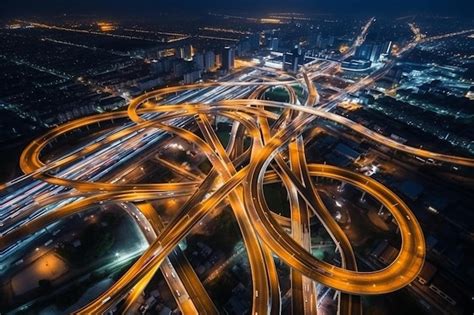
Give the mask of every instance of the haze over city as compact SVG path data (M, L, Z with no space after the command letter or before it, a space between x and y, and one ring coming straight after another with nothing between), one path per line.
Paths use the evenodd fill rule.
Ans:
M16 1L6 0L0 6L4 16L16 14L51 14L64 13L113 15L117 14L126 15L131 13L152 16L158 13L178 11L176 12L236 11L242 13L268 13L280 10L288 10L292 12L301 12L325 14L379 14L383 16L393 16L399 14L435 14L443 16L453 14L460 16L472 16L474 7L473 1L465 0L416 0L412 1L408 0L393 1L361 0L314 1L304 0L261 0L253 1L247 0L218 2L213 0L194 1L188 0L177 1L165 0L141 0L132 2L127 0L107 0L95 1L91 0L79 1L69 1L47 0L43 1L25 0Z
M307 314L311 315L410 314L472 314L474 275L474 136L474 2L465 0L337 1L283 0L227 1L106 1L10 0L0 3L0 249L0 314Z

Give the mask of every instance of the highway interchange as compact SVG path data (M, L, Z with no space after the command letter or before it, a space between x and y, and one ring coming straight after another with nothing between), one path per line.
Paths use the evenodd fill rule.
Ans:
M6 259L34 238L48 226L64 218L104 203L119 203L144 217L142 223L154 231L148 238L149 247L118 281L90 303L77 311L78 314L99 314L115 308L124 300L118 311L127 313L158 269L162 271L183 314L217 314L217 309L177 245L215 208L230 206L240 229L250 263L252 280L252 315L281 313L281 291L274 261L275 255L291 268L293 313L316 314L317 294L315 284L319 283L341 292L339 299L339 309L341 314L361 314L360 295L383 294L401 289L415 279L423 266L425 254L425 242L419 223L403 200L386 187L371 178L349 170L329 165L311 164L306 161L304 132L322 120L338 124L374 143L408 155L429 158L440 162L467 167L474 167L474 159L432 152L401 144L346 118L330 112L337 100L372 83L388 69L383 69L351 86L323 105L312 79L337 65L329 61L319 65L310 65L294 76L280 73L278 79L264 77L258 69L231 75L221 81L164 88L144 94L132 100L126 111L106 113L75 120L53 129L27 146L20 157L20 166L25 175L2 186L1 212L2 232L0 239L1 255ZM322 201L313 177L328 178L347 183L377 199L393 216L399 226L401 245L397 258L385 269L359 273L351 243ZM165 139L169 139L169 134L193 144L207 157L214 168L203 178L182 172L190 180L177 183L128 183L114 180L101 181L105 174L112 173L118 165L133 163ZM75 130L84 130L97 124L125 119L130 120L51 161L42 161L42 153L60 137L65 137ZM310 253L311 244L309 218L314 215L320 220L337 246L342 261L341 268L319 260ZM263 193L263 186L270 183L282 183L287 189L291 211L289 224L269 209ZM187 197L175 217L165 226L150 201L171 197ZM215 116L224 117L233 124L229 142L224 148L211 124ZM290 97L289 103L263 100L264 92L275 86L285 87ZM295 84L302 86L305 93L304 103L299 100L294 89ZM427 39L418 36L408 49ZM250 148L244 144L245 137L251 140ZM363 35L371 25L372 19L363 29ZM361 35L357 41L358 46L366 36Z

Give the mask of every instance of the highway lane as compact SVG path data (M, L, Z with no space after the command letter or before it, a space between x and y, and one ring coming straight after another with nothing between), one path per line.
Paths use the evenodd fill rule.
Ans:
M118 190L125 188L124 187L120 188L116 189ZM87 187L86 186L85 190L89 189ZM41 150L38 150L38 157L39 155L39 151ZM135 189L136 189L135 185L134 188ZM167 190L169 191L170 190L166 189ZM107 117L107 119L108 119L108 118ZM35 154L36 154L36 153L35 152ZM25 160L26 160L26 159L25 158ZM38 165L39 165L39 164L38 163Z
M317 169L320 168L325 170L330 169L335 169L333 168L326 166L322 165L324 166L310 166L310 171L311 171L313 176L326 176L331 175L326 172ZM356 174L356 178L361 177L361 176L362 175ZM368 185L370 184L370 180L368 180L368 182L364 185ZM362 181L365 181L366 179L367 178L363 178ZM116 201L118 198L114 197ZM333 177L336 177L336 175L333 175ZM415 220L413 220L409 222L413 222ZM340 171L337 168L336 169L336 170ZM143 197L138 197L141 198Z
M195 196L191 197L182 209L180 214L166 226L164 231L159 235L157 239L136 263L115 283L95 300L85 307L77 312L79 314L103 313L120 300L121 297L125 296L140 279L155 266L161 263L198 222L202 220L208 212L219 204L235 187L243 181L247 168L243 167L232 179L226 182L213 194L203 201L196 203L202 196L202 191L209 191L215 184L215 180L204 181L206 187L199 191Z
M191 98L194 96L199 95L203 92L207 92L205 91L209 89L202 89L204 90L188 91L184 91L181 96L176 97L169 99L173 102L179 102L186 101L187 98ZM26 178L30 177L35 173L28 173L28 174L12 181L2 186L4 188L10 187L15 184L22 181ZM4 206L6 201L13 196L18 195L22 192L24 192L24 188L22 188L21 191L19 190L16 192L8 195L2 202L2 206ZM103 138L102 140L100 136L95 142L102 142ZM38 173L44 172L47 170L43 169L38 171ZM33 189L28 189L29 193L33 193ZM220 91L220 94L225 95L224 91ZM130 124L127 126L129 127L132 125ZM120 127L119 130L124 127ZM108 134L114 134L112 132ZM96 164L99 164L96 160ZM52 163L50 166L53 167ZM239 77L243 78L244 76ZM230 77L225 79L231 78ZM35 185L38 186L40 185Z
M55 163L50 163L49 168L46 169L42 168L37 168L36 171L31 172L30 174L34 174L34 172L42 173L48 170L61 165L57 160ZM105 140L105 139L100 138L91 145L99 146L96 144L100 141L102 145L106 144L112 140L114 139L110 139L110 141ZM84 172L84 168L79 165L75 168L80 170L82 175L86 174L88 174ZM35 159L31 164L36 164L35 167L37 167L43 163L40 163L38 158L37 158L38 161L37 163ZM76 151L77 155L75 156L84 156L85 151L79 151L81 152ZM111 185L105 185L100 188L105 189ZM15 201L9 203L15 206L19 206L18 204L14 203ZM58 193L59 192L61 188L59 188L54 191L54 193ZM41 186L45 186L43 183L41 184L36 186L36 187ZM64 182L59 181L58 183L60 184L64 184ZM103 162L99 163L95 163L94 165L99 165ZM93 148L90 148L88 152L91 152ZM31 170L25 169L26 173L27 172ZM31 188L29 192L33 193L32 189ZM97 123L101 123L98 120ZM83 160L81 161L85 162L87 161ZM4 201L3 203L2 201L3 205L5 205ZM133 150L137 151L138 154L138 150ZM7 199L5 202L8 201ZM50 192L53 193L53 191Z
M308 181L307 165L305 157L303 140L300 135L288 145L288 149L290 158L291 173L285 164L280 154L276 154L275 159L279 167L275 169L284 183L288 190L291 212L291 217L292 237L304 248L311 253L311 239L308 208L312 206L313 211L318 210L322 211L326 216L316 213L322 223L333 219L330 215L311 181ZM317 295L314 284L309 279L304 277L297 271L292 268L292 308L293 314L316 314L316 300ZM346 251L341 252L343 267L352 270L357 270L355 263L355 258L350 245L344 233L336 223L326 229L340 247L341 239L347 241L344 242ZM339 299L339 314L360 314L361 306L359 297L346 294L342 294ZM315 87L306 72L303 73L304 80L308 90L308 96L305 106L310 107L316 106L319 102L320 98ZM297 187L293 184L299 181L297 177L302 181L307 190L313 192L313 203L307 205L303 198L297 192ZM262 129L267 129L269 124L262 124ZM358 311L352 312L353 305L359 305L353 309ZM369 21L366 31L370 25ZM273 132L276 132L275 126ZM316 206L315 200L318 202ZM349 259L349 263L345 262Z
M181 310L185 314L218 314L217 309L199 280L193 269L179 247L177 247L167 258L161 266L162 273L170 288ZM159 215L154 207L149 203L139 203L137 206L145 216L147 220L156 232L155 237L164 230L164 225ZM136 299L136 295L144 289L151 278L149 275L153 275L157 270L152 268L152 271L143 278L133 289L131 294L126 298L124 307L122 312L127 312Z
M173 252L169 257L170 261L175 267L177 273L182 280L185 285L190 296L191 300L195 301L199 314L219 314L219 313L214 303L207 293L199 278L198 278L191 265L184 254L178 247Z
M290 224L292 237L309 252L311 248L311 239L310 234L308 210L305 203L298 194L298 192L294 186L292 181L286 173L281 173L277 167L275 170L278 174L287 189L291 212L291 217ZM317 295L311 281L305 277L297 270L291 269L291 292L292 314L316 314L316 299ZM270 128L268 120L264 117L259 117L258 121L262 132L263 138L265 142L269 141L273 132L284 122L298 114L291 110L285 109L279 119L274 124L274 128ZM313 84L304 72L304 78L307 85L308 95L306 103L310 107L320 101ZM290 96L290 103L294 104L298 102L295 91L289 86L285 86ZM268 87L263 87L256 90L249 98L261 98ZM298 169L292 169L298 174L299 165L293 163L292 166ZM280 154L276 154L275 158L284 163ZM295 161L290 154L290 163ZM289 146L289 150L291 151L292 142Z
M8 213L12 214L6 219L16 219L13 221L5 222L3 217L0 226L9 226L1 233L6 233L21 225L23 221L15 220L20 217L19 214L31 220L51 210L51 206L43 208L41 210L32 213L31 209L37 209L35 200L42 198L46 198L50 195L59 194L68 187L58 187L51 189L53 187L41 181L37 181L32 184L14 191L14 193L10 194L0 202L2 210L0 214L6 217ZM117 161L117 159L121 154L116 148L106 157L101 158L100 155L94 154L84 158L83 151L79 148L64 156L65 157L75 154L82 157L71 169L61 172L59 176L73 176L87 178L91 181L95 181L105 174L109 173L111 169L109 160ZM206 88L193 91L184 91L177 96L169 98L172 102L181 102L192 97L205 95L210 98L209 91L214 88ZM57 161L51 163L46 167L39 168L18 180L14 180L3 187L10 188L18 182L24 182L24 179L37 174L42 174L49 170L60 165ZM107 135L113 135L114 131L119 132L132 126L128 124L108 133L85 145L86 148L91 145L95 145L100 142L103 146L109 142L105 140ZM132 153L128 158L138 155L142 149L152 145L160 139L155 137L151 141L143 139L142 141L147 144L140 149L132 148ZM1 252L0 257L4 257L21 248L20 246L15 245ZM229 85L220 90L218 97L224 97L228 91L232 91L232 87ZM92 177L91 172L104 167L106 168ZM120 141L120 149L126 147L128 143L123 143L123 137ZM73 200L66 199L56 206L62 205ZM105 190L112 185L103 185L101 188ZM156 114L152 113L145 115L151 118ZM244 74L238 79L246 79ZM89 159L94 159L94 163L90 163ZM118 159L119 161L126 161L127 159ZM105 149L110 151L110 147ZM26 190L28 194L23 194ZM102 150L102 153L108 151ZM230 75L227 79L232 78ZM25 242L21 245L25 246Z
M293 184L295 177L291 179L287 168L283 168L283 173L277 167L275 170L279 175L288 190L291 213L291 225L292 237L309 252L311 249L308 210L305 203L298 194L296 188ZM316 307L316 295L315 287L311 281L307 278L302 276L298 271L292 269L292 310L293 314L303 314L301 313L313 314L317 312ZM289 145L290 159L292 170L296 176L301 177L306 164L304 153L304 148L302 138L298 137L296 141L292 141ZM346 294L340 295L339 314L359 314L361 305L359 297ZM305 73L303 73L306 85L308 86L308 96L305 106L315 106L319 101L319 96L313 84ZM260 124L267 142L269 133L268 123L263 120ZM349 248L352 258L349 264L350 270L357 270L350 265L355 265L355 258L349 243ZM339 237L332 237L335 239L343 237L347 239L340 228L337 225L338 233L334 232ZM275 158L280 166L285 164L278 153ZM329 213L317 194L320 209L325 209L327 214ZM305 187L313 187L312 183L305 182ZM323 219L323 223L326 219L333 220L330 215ZM344 255L342 255L343 266L346 267ZM332 229L328 229L329 233L333 233ZM278 127L278 123L276 123L274 127ZM314 205L312 209L317 209Z
M48 188L44 190L44 194L41 190L45 185L44 183L34 186L34 188L27 190L29 193L33 194L37 191L41 192L33 199L47 198L48 194L51 195L59 193L64 190L64 187L59 187L52 190ZM6 206L7 207L2 209L7 209L10 207L8 203L14 207L20 208L21 206L21 210L28 209L28 205L23 204L23 208L19 203L16 203L18 198L14 198L13 200L6 200L2 203L2 207ZM102 163L95 163L93 167L89 164L85 166L76 166L75 169L79 170L82 175L87 175L91 169L97 170L97 165L100 165ZM31 195L27 195L26 202L31 202ZM23 188L22 190L17 193L21 193L24 192ZM14 215L17 215L18 212L13 212ZM57 165L56 164L52 166L50 164L50 168ZM94 180L94 177L91 177L90 180ZM82 162L86 161L83 158L81 161ZM139 150L134 150L138 153L139 153ZM8 211L12 211L15 209L7 210ZM62 174L67 174L63 172ZM7 204L4 203L7 202ZM47 186L50 187L52 186Z
M85 308L82 312L98 311L105 310L118 300L109 298L111 295L120 297L137 281L149 270L152 261L156 264L160 264L162 261L162 257L155 252L153 255L151 260L145 260L137 262L128 272L136 272L142 275L142 276L125 277L121 278L118 283L114 284L118 287L108 290L115 293L107 295L107 292L101 295L106 297L102 300L99 299ZM184 217L190 219L190 214L188 213L184 214L185 209L189 209L195 201L202 197L205 192L207 197L207 191L211 189L213 185L208 185L214 182L213 177L210 176L206 178L204 183L208 183L205 188L198 190L196 194L187 202L185 207L181 210L182 214L176 219ZM182 137L194 142L210 155L215 154L210 151L207 144L192 134L185 130L181 130L182 134ZM268 302L263 295L258 300L256 304L257 308L260 304L260 309L268 309ZM149 250L143 256L144 260L152 251L161 248L161 242L158 241L158 243L151 246ZM204 201L208 201L213 197L210 197ZM256 298L258 298L260 294L256 293ZM195 224L198 221L192 220ZM186 233L190 232L188 229ZM264 290L262 294L265 294ZM124 280L126 278L129 280Z
M293 149L293 153L299 161L298 165L300 168L300 174L302 178L302 182L309 194L311 194L313 203L311 208L322 222L328 223L331 225L326 227L328 232L335 241L336 246L340 251L342 267L349 270L357 271L357 264L355 254L348 238L344 232L335 221L320 196L311 178L306 159L304 145L302 138L298 138L296 144L296 148ZM339 300L339 314L347 314L358 315L362 313L362 308L360 296L341 293Z
M264 254L243 204L242 188L238 187L235 192L231 193L228 198L241 232L244 243L246 247L250 265L253 291L253 305L252 314L264 314L268 312L271 299L268 278L268 272L266 267ZM226 181L236 174L236 170L208 120L206 115L199 114L198 124L206 142L209 143L219 156L219 164L213 164L219 171L222 178ZM258 137L254 137L254 146L262 146ZM257 126L253 126L252 130L257 130Z
M131 112L116 112L91 116L68 123L47 133L46 135L30 144L24 151L20 159L20 165L25 173L34 172L38 169L42 168L44 164L40 159L41 153L45 146L56 138L72 130L103 121L121 118L126 116ZM140 124L133 127L112 135L103 141L107 144L140 129L149 128L162 129L168 127L159 122L171 120L177 117L189 116L189 112L195 113L197 109L195 105L164 105L154 109L146 109L142 111L143 113L158 112L171 112L176 111L176 113L163 115L153 119L141 122ZM174 189L168 184L131 184L91 182L74 180L43 174L44 180L52 184L63 186L72 187L78 190L90 191L95 190L106 191L128 189L135 187L145 187L151 189L169 191ZM51 168L59 167L67 164L79 159L85 154L89 154L101 147L104 143L97 143L97 145L87 147L72 155L54 162ZM254 114L258 111L250 107L239 109ZM176 183L177 186L186 185L195 185L196 183ZM223 105L219 110L226 109L233 109L233 107ZM210 106L208 107L201 107L201 111L207 108L210 111L215 110ZM270 117L274 117L271 113L267 113Z
M242 172L241 170L240 172ZM117 199L116 197L115 199ZM178 224L178 226L179 226L179 225Z
M297 269L307 276L328 286L347 293L364 294L375 294L397 289L403 286L402 282L408 283L414 278L421 268L424 257L424 240L418 225L414 220L406 205L397 202L401 200L381 185L377 184L361 175L327 165L309 165L311 176L326 177L348 182L365 191L369 191L385 205L389 206L404 233L402 236L403 242L400 254L396 259L394 263L384 270L365 273L352 272L321 262L314 262L315 258L308 254L295 243L280 232L275 236L267 235L278 229L277 223L272 223L270 218L264 214L259 214L256 220L266 226L265 236L261 236L268 244L273 251L292 267ZM266 180L272 181L271 177L276 178L278 174L266 174ZM378 186L372 191L372 185Z
M305 107L287 103L259 100L226 100L216 103L215 106L226 105L250 105L270 107L281 108L288 108L310 114L339 124L380 145L415 156L430 158L437 161L470 167L474 167L474 158L456 156L438 153L405 145L398 142L388 137L386 137L372 130L345 117L315 108L309 107Z
M115 304L159 266L191 228L213 208L227 198L239 220L253 264L252 269L262 271L253 276L254 286L260 288L254 291L254 313L266 313L280 304L273 304L273 297L277 297L275 283L277 278L271 264L273 260L270 250L303 275L328 286L347 293L364 294L376 294L393 291L404 286L415 277L421 267L424 256L424 240L415 218L399 198L383 186L359 174L329 166L309 165L306 171L301 156L293 158L294 170L288 170L277 156L280 150L293 141L318 117L334 121L378 143L410 154L427 155L434 159L467 166L474 166L473 159L438 154L401 145L374 132L343 117L313 108L317 101L317 95L311 92L311 86L307 86L308 96L306 106L259 100L222 100L205 103L155 106L151 103L171 93L183 93L188 89L219 88L221 83L213 83L209 86L198 85L175 87L171 90L152 92L132 103L124 117L129 117L141 128L153 128L178 135L182 138L197 144L216 168L201 182L197 180L192 184L170 187L154 187L149 183L139 187L122 186L118 183L106 183L105 190L97 189L99 182L85 182L82 188L85 192L93 192L94 196L88 196L31 221L36 224L28 224L2 238L2 244L13 242L43 225L101 202L132 201L151 200L158 193L172 192L187 195L194 193L171 224L158 237L139 261L115 284L95 301L79 312L103 312ZM263 207L262 185L274 176L280 177L284 173L303 199L298 203L310 205L315 210L317 203L308 186L310 176L328 177L347 182L373 195L391 211L401 228L402 248L396 262L386 269L369 273L362 273L332 266L316 260L282 229L268 210ZM228 150L240 146L236 152L241 154L230 155L220 144L207 118L207 114L220 114L237 121L241 126L233 134ZM243 97L251 92L245 88L282 85L286 86L288 81L238 83L236 90L229 92L232 97ZM241 140L234 137L245 134L252 138L252 143L248 165L238 170L234 157L245 154ZM198 122L205 139L199 138L179 125L183 117L199 117ZM25 163L34 171L43 166L32 160L40 154L41 150L33 149ZM282 170L279 175L265 169L274 158ZM266 107L281 108L287 117L279 120L278 115L265 111ZM278 122L273 130L262 128L262 122L268 118ZM167 118L160 120L150 115L160 113ZM300 180L292 173L299 168ZM222 85L231 89L232 81ZM307 77L303 76L305 84L309 85ZM133 150L135 143L128 144ZM295 230L301 225L295 225ZM71 179L59 178L66 181Z
M265 105L267 105L266 103ZM275 139L275 141L276 141L276 140Z
M159 230L162 226L160 225L161 221L155 221L156 215L154 215L154 210L150 204L146 203L138 203L130 207L122 202L123 207L130 211L131 207L137 209L136 220L138 221L143 233L147 239L148 243L151 243L159 232ZM124 300L123 304L120 308L120 313L127 314L137 310L135 303L154 276L159 267L157 266L145 275L132 289L129 294ZM172 291L172 293L176 285L174 282L168 285ZM147 233L148 226L150 226L150 232ZM167 264L164 268L170 268ZM144 217L142 221L140 216ZM177 302L180 307L179 301Z
M305 201L298 193L298 191L291 179L286 173L282 174L277 167L275 169L287 188L289 197L291 213L291 233L293 239L303 248L307 251L311 253L311 238L308 208ZM314 314L315 309L310 308L312 305L316 305L315 297L318 295L311 289L314 288L308 278L304 277L299 271L292 269L292 314ZM290 166L296 177L302 178L302 167L298 155L294 155L296 143L293 140L289 145Z
M393 271L397 268L392 265L393 270L389 267L387 272L381 271L363 274L346 270L332 266L325 266L325 263L318 261L298 245L294 240L287 236L274 220L262 208L263 198L262 185L266 167L274 156L276 151L280 147L291 138L296 127L306 124L312 119L300 119L294 121L293 126L284 130L279 131L272 139L259 153L251 163L248 178L249 185L245 187L246 205L255 223L259 235L268 246L289 265L311 278L344 292L362 294L369 294L402 286L402 280L394 281L392 274L391 284L378 282L384 282ZM412 280L421 268L424 256L424 240L417 222L414 226L407 224L411 229L401 239L411 238L402 244L401 257L412 263L413 269L406 270L407 278ZM408 235L415 235L420 237L415 241ZM406 206L401 210L411 214ZM407 217L396 217L401 220L407 221ZM406 252L415 253L418 255L410 255ZM415 250L410 246L417 244ZM330 277L327 275L336 275L336 277ZM377 289L370 289L377 287L377 282L379 286ZM390 203L383 200L384 204ZM408 257L414 257L411 261ZM372 286L368 288L369 282ZM408 222L415 222L414 219ZM401 209L393 209L398 211Z
M112 131L103 136L100 137L96 139L92 142L85 145L86 146L88 146L94 144L98 142L103 142L106 135L111 135L133 125L134 124L130 123L123 126L118 127ZM31 172L9 182L4 185L5 187L9 187L14 185L23 180L36 174L33 172ZM191 92L195 94L199 93L199 91L194 91L189 91L189 92L185 92L184 91L183 96L171 98L170 101L179 102L180 100L183 101L187 99L184 97L190 97L193 95L187 95ZM64 155L63 158L71 154L79 152L77 151L79 150L75 150L70 153ZM38 170L37 169L38 173L47 171L47 169L42 169ZM55 165L52 163L49 164L49 169L51 169ZM9 197L16 194L10 194L8 197ZM4 198L7 199L9 198ZM3 205L3 200L2 203Z
M327 231L331 234L338 248L341 249L341 255L344 268L351 270L357 270L354 253L350 244L346 236L342 230L333 219L329 212L326 208L310 179L308 175L304 153L303 140L299 136L297 142L292 141L289 145L290 160L295 176L304 176L304 184L313 195L313 209L319 217L321 222L326 222L331 221L331 227L326 226ZM306 245L304 242L304 234L300 230L309 230L308 218L303 216L306 212L304 201L300 199L291 180L288 175L289 171L286 167L283 174L277 169L276 170L288 190L292 220L291 221L292 236L298 242L307 250L311 248L310 244L306 239ZM299 272L292 269L292 310L294 314L301 314L306 310L303 306L308 297L303 298L303 277ZM340 296L339 303L339 313L344 314L361 314L361 308L360 297L342 293ZM312 82L304 71L303 74L308 92L308 97L305 105L310 107L315 105L319 102L319 98ZM260 123L265 140L268 141L270 132L268 126L268 122L260 117ZM266 87L263 87L255 91L251 98L255 98L264 93ZM280 166L284 163L278 153L275 158ZM373 20L371 19L366 27L365 33ZM308 296L313 297L313 291ZM311 284L307 282L306 287Z
M62 211L67 213L69 209L71 211L76 211L81 207L85 204L83 204L77 207L76 208L74 204L72 207L66 207L66 209L61 209L64 210ZM145 198L144 195L139 195L141 194L134 193L133 196L127 196L130 198ZM111 198L115 200L120 200L120 197L116 196L112 196L109 195L104 197L105 198ZM38 220L35 222L40 222L45 220L45 217L42 217L42 220ZM15 236L16 239L18 236L14 234L10 234L11 237L11 235ZM187 139L193 141L192 137L191 135L191 139ZM23 232L20 230L21 231L16 231L19 233ZM55 216L51 215L49 215L53 217ZM190 135L188 134L187 134L188 136Z

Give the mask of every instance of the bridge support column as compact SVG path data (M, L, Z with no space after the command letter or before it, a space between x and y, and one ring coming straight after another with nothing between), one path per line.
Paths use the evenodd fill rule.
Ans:
M366 192L364 191L360 199L360 202L364 203L365 201Z

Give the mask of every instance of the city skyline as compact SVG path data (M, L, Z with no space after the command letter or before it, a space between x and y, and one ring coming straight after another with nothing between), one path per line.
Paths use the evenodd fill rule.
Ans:
M462 17L473 17L474 4L468 0L457 0L453 1L441 0L403 0L395 2L386 2L374 0L340 0L331 2L320 1L297 0L292 2L281 0L261 0L255 1L243 0L235 2L216 2L212 0L196 1L186 0L178 1L162 0L158 1L148 0L141 0L132 2L125 0L113 1L109 0L91 1L64 1L50 0L42 1L39 7L37 1L30 0L12 1L8 0L0 5L3 17L9 17L21 15L51 15L67 13L72 14L92 14L112 17L116 15L123 16L133 14L149 17L158 14L170 12L179 14L183 12L190 13L197 12L202 13L209 12L232 12L247 15L284 11L312 14L329 14L366 15L393 16L401 14L433 14L442 16L451 15ZM248 8L253 8L249 12Z

